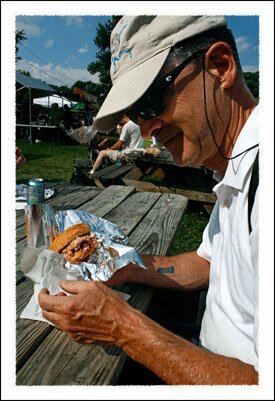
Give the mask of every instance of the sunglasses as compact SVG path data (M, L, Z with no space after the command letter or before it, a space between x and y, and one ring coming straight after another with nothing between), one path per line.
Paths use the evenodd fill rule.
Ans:
M154 118L162 112L165 108L165 102L166 98L167 90L177 77L180 73L190 62L196 58L200 57L205 54L205 50L201 50L188 58L172 70L166 75L161 78L155 82L153 82L149 88L145 93L131 108L126 110L126 114L129 118L133 119L137 119L138 116L146 120L149 120Z

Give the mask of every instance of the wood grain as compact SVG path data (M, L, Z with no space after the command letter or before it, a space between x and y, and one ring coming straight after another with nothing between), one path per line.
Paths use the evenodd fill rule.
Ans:
M207 203L216 203L216 196L214 193L210 193L193 190L189 190L176 188L171 189L171 188L162 185L158 186L152 183L126 178L124 176L123 181L125 185L134 186L137 191L145 191L165 193L172 193L181 195L187 197L189 200L202 202Z
M170 194L162 194L160 198L155 205L130 236L130 243L134 244L137 250L141 252L156 255L164 255L168 252L179 224L186 210L188 202L187 198L180 195Z
M129 235L142 220L147 213L154 205L162 194L141 192L139 193L135 193L130 197L126 199L123 203L119 205L105 216L106 219L116 223L126 235Z
M135 188L131 187L123 186L111 186L107 188L97 196L96 201L92 200L87 202L83 205L79 207L80 210L84 210L88 212L96 215L102 217L108 213L114 208L124 201L130 195L135 192Z

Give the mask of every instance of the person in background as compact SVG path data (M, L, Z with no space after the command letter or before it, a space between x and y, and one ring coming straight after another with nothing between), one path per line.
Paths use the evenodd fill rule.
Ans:
M63 110L59 107L58 103L53 103L49 112L48 117L49 125L57 127L54 129L50 130L51 138L52 141L56 141L58 143L62 143L64 140L64 134L62 126L63 118Z
M18 169L25 165L26 161L26 160L23 154L21 149L18 147L16 147L16 154L15 152L16 160L16 169Z
M235 41L224 17L220 16L125 16L118 22L111 35L111 74L113 85L93 123L99 131L106 132L116 125L123 112L137 119L143 136L153 136L172 153L174 159L179 166L203 166L214 171L218 183L213 189L217 196L217 201L203 235L202 242L197 250L172 256L141 255L147 269L141 269L132 264L117 271L107 284L112 285L127 282L132 282L155 287L186 291L208 288L205 310L197 345L186 340L184 331L179 335L158 324L132 307L103 282L60 281L60 287L71 296L50 296L47 289L41 289L39 300L44 316L76 341L86 343L113 344L120 347L131 358L156 374L165 384L184 385L256 385L259 379L258 347L259 309L258 291L259 281L258 251L259 247L259 190L256 184L253 203L249 202L259 146L259 108L243 77Z
M94 163L93 168L90 172L90 176L97 171L102 164L104 158L108 158L115 162L119 158L123 159L124 155L123 150L128 149L143 148L144 144L144 141L140 133L140 127L129 118L125 115L120 121L117 127L117 131L119 135L119 140L112 146L108 149L100 151L98 156Z
M70 108L66 103L63 107L63 118L64 126L65 130L70 129L72 128L73 124L73 116Z
M93 124L93 120L94 114L93 110L86 104L85 106L85 110L87 125L89 126Z
M60 127L60 124L63 119L63 113L62 108L61 110L58 104L59 103L53 103L49 112L48 116L49 124L53 126Z

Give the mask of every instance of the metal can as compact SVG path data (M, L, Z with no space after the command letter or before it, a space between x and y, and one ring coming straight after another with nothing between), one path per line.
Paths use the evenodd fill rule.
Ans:
M27 205L37 205L43 203L44 203L44 198L45 184L43 179L41 178L37 178L33 179L29 179L28 183L27 194Z

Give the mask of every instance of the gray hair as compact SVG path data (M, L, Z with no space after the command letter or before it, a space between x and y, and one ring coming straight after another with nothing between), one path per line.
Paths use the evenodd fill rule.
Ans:
M185 40L179 43L172 47L165 64L176 63L175 65L177 65L184 60L201 50L207 51L214 43L221 41L225 42L229 44L233 53L239 72L242 72L241 66L236 45L235 40L232 33L230 29L222 27L221 28L217 28L210 31Z

